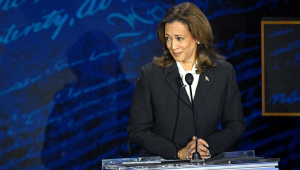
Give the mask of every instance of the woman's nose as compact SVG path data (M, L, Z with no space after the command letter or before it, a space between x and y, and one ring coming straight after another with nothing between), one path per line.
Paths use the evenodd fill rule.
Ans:
M173 49L173 50L178 48L178 43L176 41L172 41L171 44L171 49Z

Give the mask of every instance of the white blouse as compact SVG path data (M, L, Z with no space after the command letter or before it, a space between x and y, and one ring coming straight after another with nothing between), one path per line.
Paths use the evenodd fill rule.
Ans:
M196 90L198 83L200 75L201 74L196 74L196 70L195 65L196 67L196 61L194 64L191 71L185 71L181 64L179 64L181 63L176 61L180 76L181 76L183 84L184 84L186 91L191 101L190 90L189 85L187 84L185 80L185 76L187 73L191 73L192 74L194 78L193 82L191 86L192 87L192 91L193 99L196 92Z

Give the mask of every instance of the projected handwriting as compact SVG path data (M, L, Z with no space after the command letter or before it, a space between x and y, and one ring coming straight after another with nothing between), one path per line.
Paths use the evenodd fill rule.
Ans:
M22 82L16 82L15 85L14 85L7 90L4 91L0 91L0 96L2 95L18 89L20 89L24 87L29 85L30 84L35 82L40 79L41 79L42 76L40 74L39 76L32 78L27 78Z
M123 20L128 23L131 27L133 30L134 28L135 20L137 20L145 24L149 24L147 25L153 24L154 20L148 20L143 18L136 14L137 13L133 10L133 6L131 6L131 14L129 14L126 16L123 15L118 13L114 13L109 15L107 19L108 23L112 24L110 25L115 25L114 23L109 20L114 17L119 18Z
M140 41L134 43L134 44L128 46L131 48L139 45L143 43L147 43L146 42L151 40L152 39L156 38L157 37L153 34L150 34L147 36L148 37Z
M247 66L252 67L250 66L256 63L261 62L261 59L260 58L256 58L252 57L250 58L249 58L245 60L241 63L240 64L236 64L234 68L235 68L235 70L241 69L247 67Z
M16 8L20 6L25 2L27 1L25 0L14 0L12 1L8 0L5 2L2 1L4 0L0 0L0 11L3 10L7 11L8 10L11 8Z
M256 97L255 94L256 91L258 86L255 85L240 92L242 98L246 99L245 100L242 104L243 109L244 108L249 107L253 108L257 103L261 103L262 100L261 97Z
M7 90L1 91L0 92L0 96L2 96L4 94L9 93L11 92L25 87L43 78L43 75L41 74L33 78L27 78L22 82L16 82L15 85L14 85ZM60 60L55 64L54 69L55 70L59 71L65 68L70 68L68 67L79 65L77 64L81 64L85 61L81 60L75 61L71 63L64 63L64 61L62 60ZM47 69L46 74L49 74L50 71L48 70Z
M253 68L251 67L244 71L240 71L240 73L237 73L237 81L238 83L244 80L248 79L261 75L261 68L259 67L257 68L253 67Z
M275 37L281 35L283 35L289 33L293 31L293 28L288 29L284 30L282 28L278 31L275 31L275 32L269 35L269 38Z
M22 30L17 29L17 27L14 23L7 31L7 34L4 36L0 36L0 43L2 43L6 44L12 41L16 41L17 40L21 37L23 36L27 36L30 32L36 33L42 31L40 30L45 30L50 28L52 25L56 26L56 29L51 38L52 40L56 39L56 38L60 31L62 27L66 21L68 17L68 14L61 15L62 12L64 12L64 10L57 11L55 10L49 14L42 17L42 18L46 20L43 22L33 23L29 26L26 27Z
M20 89L29 85L30 84L35 82L43 78L43 75L40 75L34 78L27 78L24 82L20 82L14 83L16 84L8 89L9 90L0 91L0 96L2 96L4 94L9 93L16 90ZM85 92L89 92L89 91L98 89L104 86L106 86L107 83L111 84L112 83L117 83L117 82L129 79L135 78L138 75L134 74L129 75L131 76L127 76L125 77L121 76L114 78L110 79L109 82L91 87L89 87L83 90ZM67 63L62 60L59 60L54 66L54 70L59 71L60 71L63 69L71 67L75 67L87 61L83 60L80 60L74 61L70 63ZM101 54L95 54L95 51L92 53L89 59L89 61L94 61L100 58L105 56L108 57L112 54L118 53L117 52L116 50L112 50L112 51L100 53ZM150 38L151 38L155 37L153 35L149 35L147 39L140 42L138 43L141 43L145 41ZM49 72L51 71L47 70L46 73L48 75L51 73ZM137 44L133 44L128 47L136 46L135 45ZM122 54L124 53L125 47L122 50ZM122 57L121 54L120 57Z
M137 14L133 8L133 6L131 6L131 13L128 13L126 17L125 15L118 13L114 13L110 14L107 18L108 23L112 25L116 25L111 21L113 17L114 18L118 18L125 21L132 29L136 29L135 28L136 21L140 21L142 23L147 25L151 25L156 21L160 21L165 13L165 12L163 9L157 6L156 6L151 10L145 11L146 14L151 16L151 19L147 19L143 18ZM117 35L114 37L114 41L118 38L122 37L137 36L141 35L144 32L142 31L138 32L128 33L121 33Z
M292 61L287 61L286 63L286 67L289 68L293 66L300 66L300 53L298 53L297 55L296 53L294 60Z
M89 59L91 61L97 60L99 58L105 56L109 56L113 54L116 54L117 52L117 50L112 50L114 51L106 52L102 53L98 55L95 55L95 51L93 51Z
M252 47L246 48L242 48L232 52L231 54L226 55L226 59L227 57L228 59L234 57L239 56L243 54L253 52L253 51L261 49L261 45L257 45Z
M256 38L260 38L261 34L248 34L244 32L240 32L242 33L235 34L235 36L231 39L228 41L227 46L227 51L231 51L231 49L232 49L234 45L237 40L242 41L243 41Z
M260 0L253 5L245 8L238 8L230 7L226 9L227 8L222 8L218 10L217 10L211 15L207 15L207 17L209 20L214 19L218 17L224 16L227 15L234 14L236 15L242 13L249 13L254 11L254 10L262 8L264 6L271 4L270 10L274 10L277 5L279 1L280 0ZM285 3L287 3L286 1Z
M240 92L241 96L245 96L246 101L247 100L250 100L254 95L256 88L256 86L251 86L253 87L244 90Z
M270 104L271 102L273 106L274 105L277 103L284 104L286 103L291 104L295 104L296 102L300 102L300 94L296 88L289 96L286 96L286 94L282 92L282 93L272 95L268 101Z
M5 31L7 31L6 35L1 35L0 38L0 43L8 44L12 41L16 41L17 40L22 36L26 36L31 32L37 33L43 30L49 29L52 25L56 26L56 29L51 38L53 40L55 40L69 16L68 14L60 14L64 12L64 10L60 10L60 11L55 10L48 14L48 15L41 17L46 20L43 22L33 23L29 26L25 27L23 30L19 30L15 24L13 24ZM101 0L101 1L97 3L97 0L86 0L80 7L77 12L76 15L78 18L82 18L88 15L93 15L98 11L107 9L110 4L113 0ZM6 3L0 8L6 10L12 7L18 8L21 4L25 2L25 0L19 2L15 0L14 2L8 3L11 1L6 1ZM69 25L73 26L74 22L75 22L73 17L72 19L71 17ZM36 4L39 1L35 1ZM1 6L1 2L0 0L0 4Z
M279 55L286 52L292 51L296 48L300 48L300 39L297 40L293 42L289 43L287 47L283 47L278 49L276 49L269 55L274 56Z
M104 10L108 8L112 1L113 0L101 0L99 3L98 0L85 0L83 4L81 5L76 14L77 17L81 19L88 15L91 16L93 15L100 10Z
M142 35L144 32L145 31L141 31L141 32L127 33L121 33L117 35L113 38L113 42L114 41L119 38L124 37L133 37Z
M39 2L44 0L35 0L34 3L38 3Z
M136 76L135 74L128 76L119 75L121 76L110 78L107 82L98 84L93 86L83 88L79 90L75 91L74 92L73 88L70 88L68 92L68 98L73 98L77 97L82 94L85 93L86 93L96 90L101 89L105 87L107 87L111 85L116 84L125 80L136 77Z
M57 71L64 69L62 68L67 68L71 67L84 63L84 60L81 60L75 61L71 63L66 63L62 60L60 60L55 64L54 68L55 66L55 70L59 70Z
M111 129L112 125L116 126L120 126L120 124L126 124L122 122L126 122L128 121L128 117L122 117L119 119L113 120L109 120L107 121L110 128L109 130L105 130L104 131L104 133L98 133L103 131L103 130L102 126L97 127L90 131L86 132L82 130L81 130L75 135L69 138L64 140L64 143L54 143L53 148L50 148L44 151L46 155L52 155L52 153L64 151L68 149L70 153L70 147L77 147L75 146L79 143L84 143L82 136L85 136L85 138L90 139L89 144L90 145L82 145L85 147L79 148L81 149L75 152L76 153L66 157L62 156L53 160L53 162L49 165L51 165L51 169L59 169L60 165L64 165L65 163L75 159L80 156L85 154L97 148L97 146L102 145L106 143L115 139L126 138L128 133L124 132L120 132L112 130ZM97 158L101 159L107 158L106 156L114 155L117 151L118 153L120 147L126 147L124 146L117 146L113 148L108 149L110 150ZM77 169L87 169L84 165L80 164L76 164L75 167L80 167ZM95 140L94 137L97 136L101 136L100 140ZM92 163L87 161L85 164L89 164L87 166ZM108 128L103 128L106 129L108 129ZM107 123L104 124L107 125ZM81 167L84 166L84 168Z
M260 45L256 45L251 47L245 48L238 48L237 50L233 51L235 43L236 44L240 45L240 42L242 42L246 40L252 40L250 39L260 38L261 34L249 34L244 32L240 32L240 33L235 34L233 38L229 39L230 40L222 39L222 40L219 44L215 44L215 47L218 48L227 48L228 54L224 54L227 58L231 58L255 51L261 49L261 47Z
M117 96L118 97L119 96L128 95L132 93L132 89L128 88L121 91L116 92L112 94L110 93L107 94L101 98L93 100L90 100L86 102L81 102L75 107L70 108L69 110L65 110L63 114L55 117L53 117L49 120L48 125L52 124L59 125L57 124L66 125L68 124L64 121L68 121L73 118L68 119L68 117L73 117L78 111L89 107L93 105L96 105L108 108L107 110L96 111L95 113L89 113L90 116L85 118L84 120L78 120L73 123L73 128L79 127L87 122L92 119L100 116L104 116L108 114L122 110L130 106L131 102L132 101L127 101L119 102L120 105L117 106L112 103L109 107L107 103L102 101L112 101L113 98ZM65 131L60 131L63 132Z
M38 114L40 112L36 111L27 115L23 115L22 117L26 119L25 123L26 125L31 124L32 124L37 121L32 120L32 117Z

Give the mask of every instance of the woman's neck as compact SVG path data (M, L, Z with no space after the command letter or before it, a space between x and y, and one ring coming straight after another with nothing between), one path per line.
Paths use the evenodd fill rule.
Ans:
M181 65L185 71L191 71L193 67L194 63L195 62L180 62Z

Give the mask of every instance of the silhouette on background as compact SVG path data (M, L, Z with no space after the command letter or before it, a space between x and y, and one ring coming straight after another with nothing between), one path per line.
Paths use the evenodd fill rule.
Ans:
M90 31L81 36L77 42L67 50L66 54L68 62L68 67L72 69L76 77L76 82L66 84L63 89L57 92L55 96L53 109L49 116L45 133L44 146L42 153L43 162L48 169L101 169L101 159L107 158L128 157L130 149L127 143L127 135L126 131L133 87L125 78L120 66L118 58L119 54L118 50L114 44L107 35L99 31ZM61 72L68 68L61 67Z

